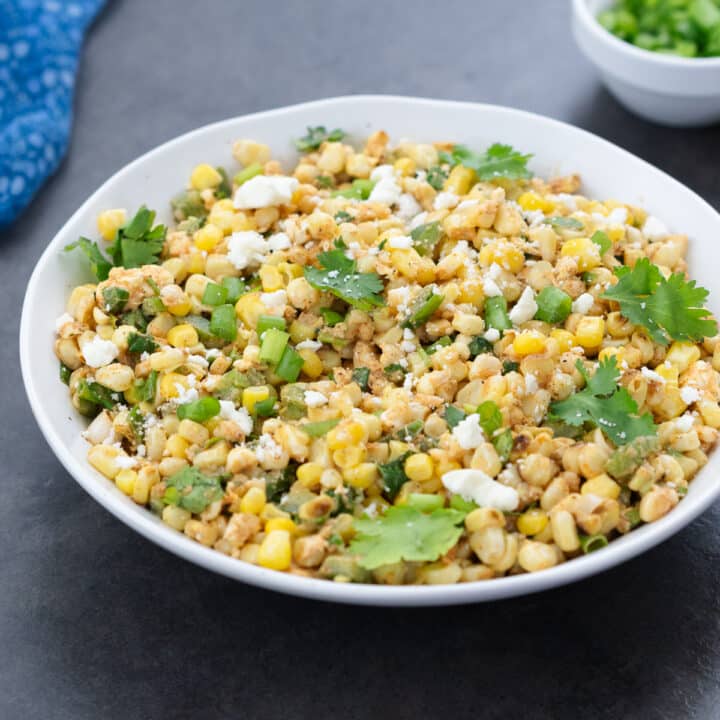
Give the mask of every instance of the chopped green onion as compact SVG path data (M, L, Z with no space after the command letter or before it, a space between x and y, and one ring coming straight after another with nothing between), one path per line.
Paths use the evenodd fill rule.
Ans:
M597 534L596 535L586 536L580 536L580 545L583 553L587 554L600 549L608 545L608 540L605 535Z
M444 498L440 495L424 493L409 493L407 500L407 506L411 507L421 512L429 513L434 511L443 507L444 503Z
M572 299L568 294L555 286L549 285L542 289L536 298L538 308L534 319L549 323L562 323L572 311Z
M445 296L434 292L433 288L426 288L413 302L408 317L403 323L403 327L412 328L417 328L426 323L442 303Z
M209 327L210 332L217 337L230 342L235 340L237 336L237 323L234 305L226 304L215 307L212 312Z
M121 318L120 324L129 325L133 326L142 332L146 331L148 323L147 320L140 310L136 309L124 314Z
M344 317L337 312L329 308L320 308L319 311L323 318L325 322L325 324L331 327L343 321Z
M166 307L159 296L152 296L144 299L142 303L142 312L148 316L155 316L166 311Z
M133 391L139 402L154 402L157 389L157 382L158 372L153 369L145 380L135 380Z
M512 326L507 310L507 300L501 295L488 297L485 302L485 321L487 326L502 331L510 329Z
M233 181L237 186L241 185L253 177L263 174L263 166L258 163L254 163L247 166L234 175Z
M221 285L210 282L206 286L202 299L202 304L213 306L219 306L226 303L228 294L227 289Z
M591 237L591 241L597 245L601 256L603 255L612 248L612 243L608 236L605 232L598 230Z
M268 329L273 328L280 330L285 330L286 324L284 318L276 316L260 315L256 330L259 337Z
M180 420L187 419L200 423L204 422L220 413L220 402L214 397L210 396L206 396L195 401L177 406L177 416Z
M352 372L352 380L357 383L362 391L367 391L370 372L369 368L365 367L356 367Z
M78 383L77 395L80 399L84 400L107 409L112 409L119 400L117 395L107 388L95 382L83 380Z
M60 362L59 367L59 375L62 382L67 385L69 384L71 373L72 375L72 370L67 366L64 363Z
M327 434L332 429L341 422L337 418L328 420L302 424L299 428L312 437L321 437Z
M468 513L477 508L478 506L477 504L471 501L465 500L461 495L453 494L450 499L449 504L451 508L464 512Z
M466 413L462 410L453 405L448 405L445 410L445 420L448 425L451 429L453 428L466 417Z
M292 383L296 382L304 363L302 356L287 344L275 369L275 373L281 378L287 382Z
M425 351L428 356L433 354L443 347L449 346L453 343L453 339L448 336L443 336L429 346L425 348Z
M276 328L270 328L264 334L261 344L259 357L261 361L271 364L275 364L279 363L281 358L290 338L289 334Z
M222 281L222 287L227 291L227 302L230 303L235 304L239 298L247 292L247 287L242 279L235 277L225 277Z
M254 406L254 413L259 417L269 417L274 415L276 401L274 397L269 397L264 400L256 402Z
M129 298L129 293L126 289L119 287L112 286L110 287L106 287L102 290L103 300L103 309L110 314L116 314L124 308Z
M331 193L331 197L343 197L351 199L367 200L370 195L375 184L374 182L368 179L357 179L352 182L351 188L336 190Z
M545 218L544 222L556 229L565 229L577 231L580 231L584 229L583 223L573 217L560 216Z
M390 381L396 384L402 383L406 374L405 368L398 363L392 363L384 367L383 372Z

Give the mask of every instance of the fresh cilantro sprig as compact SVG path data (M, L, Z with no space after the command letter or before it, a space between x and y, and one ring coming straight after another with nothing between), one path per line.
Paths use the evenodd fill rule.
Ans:
M306 135L296 140L295 145L300 152L309 152L318 149L322 143L326 141L335 142L342 140L346 134L343 130L337 128L330 131L327 130L325 126L308 126Z
M509 145L494 143L483 153L476 153L462 145L454 145L450 153L444 152L440 153L440 160L453 166L461 164L474 170L480 180L489 181L498 178L504 178L513 180L530 178L533 174L527 169L527 164L532 156L531 154L524 155L519 152Z
M350 552L358 556L358 565L370 570L404 560L409 562L435 561L453 547L459 539L463 531L461 524L465 516L464 512L452 509L437 509L430 514L423 513L414 508L406 506L393 506L381 517L372 519L367 517L355 519L354 524L357 533L350 546Z
M404 466L406 459L413 453L407 452L394 460L383 464L379 464L378 468L382 481L383 490L391 501L395 499L403 484L409 480L404 470Z
M698 341L717 333L717 324L704 305L710 291L696 285L695 281L686 281L682 273L674 273L666 280L659 269L646 258L642 258L631 268L624 266L614 270L619 282L607 290L601 297L619 302L621 314L634 324L644 326L653 341L666 346L671 340L686 341Z
M376 307L384 305L384 301L380 294L384 287L382 279L375 273L366 273L358 272L356 262L346 256L340 248L317 255L322 268L304 267L304 275L310 285L319 290L329 292L361 310L369 311Z
M626 388L619 386L618 382L620 374L614 356L600 362L594 374L590 377L580 359L575 365L586 381L586 387L563 400L550 404L550 421L558 420L568 425L578 427L587 423L601 429L617 446L629 443L639 437L656 435L657 431L650 413L638 417L638 406Z

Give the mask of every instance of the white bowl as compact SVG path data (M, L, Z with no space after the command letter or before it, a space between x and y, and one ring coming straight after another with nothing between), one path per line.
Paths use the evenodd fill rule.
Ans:
M701 126L720 121L720 58L684 58L644 50L620 39L608 32L597 20L598 13L611 5L612 0L573 0L573 28L576 42L586 57L596 65L610 92L627 108L650 121L673 126Z
M541 176L581 172L586 194L600 198L616 198L645 206L674 229L687 232L691 239L690 266L699 283L716 291L712 297L712 309L719 310L720 280L716 269L720 256L720 216L700 197L664 173L618 147L591 134L551 119L505 107L388 96L355 96L319 101L236 118L206 126L169 142L144 155L115 174L77 210L46 248L30 279L23 308L20 336L20 356L24 381L33 412L46 439L68 472L105 508L153 542L201 566L257 586L322 600L379 605L441 605L485 601L530 593L575 581L623 562L671 536L704 511L719 494L720 453L716 454L692 483L686 498L666 517L614 541L605 549L541 572L459 585L404 587L347 584L298 577L256 567L207 548L168 527L147 510L136 505L86 462L86 443L79 437L86 423L71 407L66 388L58 379L58 363L52 351L54 320L63 313L70 288L83 280L80 258L63 253L63 247L81 235L95 237L97 212L112 206L134 209L143 203L159 211L160 220L169 221L168 199L182 187L197 162L231 165L231 144L236 138L249 137L269 144L278 158L288 164L296 157L289 139L303 134L306 126L319 124L346 129L357 140L382 127L396 140L408 136L421 141L450 140L481 149L498 140L535 154L530 166Z

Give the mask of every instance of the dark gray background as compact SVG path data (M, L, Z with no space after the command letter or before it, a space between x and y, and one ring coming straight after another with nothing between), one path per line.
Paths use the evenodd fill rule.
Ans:
M188 718L484 718L720 718L718 591L718 506L660 548L597 578L525 599L459 608L420 610L354 608L322 604L272 594L217 577L164 552L132 533L88 497L61 468L37 430L22 389L16 349L20 307L28 275L48 240L90 192L125 163L159 143L209 121L305 100L349 93L393 93L500 103L537 111L597 132L671 173L719 207L720 128L684 131L654 127L626 113L601 87L595 72L575 49L569 29L569 2L521 0L419 2L171 0L118 0L107 7L89 34L77 87L75 127L68 160L0 243L0 367L2 371L2 500L0 504L0 719Z

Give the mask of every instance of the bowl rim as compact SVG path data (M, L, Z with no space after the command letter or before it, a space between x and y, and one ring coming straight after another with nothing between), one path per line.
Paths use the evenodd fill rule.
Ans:
M549 125L611 148L666 180L675 183L690 197L720 218L714 208L692 190L656 167L609 141L573 125L535 113L498 105L406 96L361 94L331 97L234 117L202 126L160 144L119 169L89 196L58 231L37 260L27 286L22 308L19 338L21 373L32 411L44 437L68 473L101 505L125 524L156 544L182 558L227 577L259 587L311 599L360 605L405 606L446 606L487 601L526 595L575 582L621 564L669 538L705 511L720 494L720 483L704 489L693 504L680 503L672 512L654 523L646 525L611 543L600 552L582 556L543 571L462 584L430 586L390 586L333 582L329 580L302 577L259 567L203 546L164 524L147 510L109 492L115 488L98 481L101 475L74 457L54 429L54 422L44 405L29 369L33 343L32 321L37 304L41 302L40 272L54 255L67 228L91 206L97 196L121 175L131 173L150 159L209 131L232 125L239 119L260 120L294 111L321 110L333 105L361 106L367 103L414 107L445 106L455 110L470 109L515 114L539 125Z
M573 6L576 16L598 40L635 59L642 61L652 62L667 68L689 68L720 69L720 57L710 57L692 58L660 53L639 47L617 37L600 24L597 18L590 10L587 0L573 0Z

